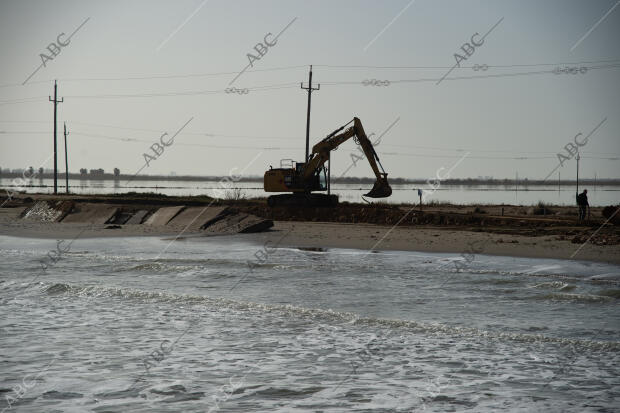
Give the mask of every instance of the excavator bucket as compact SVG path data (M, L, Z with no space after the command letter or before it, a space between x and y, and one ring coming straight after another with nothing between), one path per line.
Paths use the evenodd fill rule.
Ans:
M386 179L378 179L375 183L371 191L364 195L367 197L374 198L383 198L388 197L392 194L392 190Z

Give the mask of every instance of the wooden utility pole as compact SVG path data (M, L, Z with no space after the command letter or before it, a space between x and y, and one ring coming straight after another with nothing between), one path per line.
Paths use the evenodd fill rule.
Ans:
M310 65L309 77L308 88L303 87L303 82L300 84L301 88L307 90L308 92L307 115L306 139L305 152L304 163L308 162L309 152L309 134L310 124L311 102L311 93L316 90L320 90L320 84L317 85L317 88L313 89L312 86L312 65Z
M68 177L69 173L68 168L68 159L67 140L67 136L68 134L66 126L66 121L64 124L64 137L65 151L66 181L66 193L69 194L69 181Z
M54 140L54 194L57 194L57 135L57 104L64 102L64 99L57 101L57 82L55 79L54 88L54 100L50 96L48 100L54 103L54 134L53 132Z

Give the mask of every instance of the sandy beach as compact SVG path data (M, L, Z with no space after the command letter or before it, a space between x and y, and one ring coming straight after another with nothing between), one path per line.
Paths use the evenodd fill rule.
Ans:
M346 248L366 250L394 250L451 253L472 259L475 254L591 261L620 264L620 245L595 245L590 242L574 242L569 238L557 233L546 235L539 233L531 235L496 233L497 228L480 229L432 225L402 226L352 223L283 221L275 220L272 228L268 231L251 234L224 235L252 241L270 248L278 246L312 248ZM219 235L206 235L203 231L189 230L181 226L115 225L75 223L44 222L19 218L24 207L11 208L0 208L0 235L34 238L58 239L85 238L153 236L169 239L181 239L189 237L214 236Z
M270 232L250 235L262 242L269 242L268 247L278 243L282 245L315 248L351 248L367 250L393 250L453 253L457 255L480 254L521 257L584 260L620 264L620 245L598 246L587 243L583 247L566 240L558 240L556 236L541 236L537 237L457 230L453 229L396 227L362 224L305 223L277 222L273 229L282 233Z

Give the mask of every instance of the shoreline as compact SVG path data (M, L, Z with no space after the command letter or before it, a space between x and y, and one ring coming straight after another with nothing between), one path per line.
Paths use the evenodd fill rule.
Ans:
M558 259L570 261L586 261L620 265L620 245L602 246L587 244L583 246L564 240L559 240L554 236L530 236L471 231L451 228L428 228L394 227L381 225L320 222L291 222L275 221L272 230L258 233L227 235L207 235L199 231L182 232L183 228L163 228L139 226L106 229L106 225L72 224L29 222L25 225L7 225L6 220L0 218L0 236L39 239L73 239L79 234L83 239L94 238L154 237L181 241L194 238L206 238L215 239L222 237L252 242L265 248L289 247L322 250L332 248L385 251L421 252L453 254L466 260L473 255L485 255L543 259ZM570 256L578 250L577 254Z
M84 238L153 236L170 240L179 239L224 237L228 239L247 240L262 245L265 249L280 246L320 249L335 248L426 252L452 254L469 263L477 254L529 258L541 258L608 263L620 266L620 231L617 226L606 222L599 209L594 210L592 221L581 223L576 221L570 208L557 209L553 215L522 215L523 209L501 205L481 209L451 205L419 209L374 205L343 204L336 208L270 208L258 201L222 202L212 206L213 201L202 199L161 199L89 197L87 204L81 197L58 197L61 201L54 201L52 197L40 196L35 199L19 198L9 207L0 208L0 235L26 238L49 239L72 239L78 236ZM248 231L234 230L239 224L234 220L224 223L210 232L201 229L200 223L224 210L237 214L246 214L268 224ZM49 200L59 206L59 212L79 211L76 215L69 215L70 219L51 219L43 217L22 218L22 213L39 200ZM164 211L162 220L121 224L109 224L116 220L105 218L114 210L117 215L127 211L160 211ZM183 219L171 219L183 215L180 211L188 212ZM68 209L62 209L62 205L73 205Z
M527 258L558 259L573 261L588 261L620 265L620 245L602 246L588 244L583 246L564 240L557 240L555 236L543 236L535 237L519 235L469 231L447 228L417 228L397 227L389 231L392 227L368 224L348 224L292 222L276 222L271 232L248 234L247 237L267 244L267 248L272 248L277 244L281 246L309 248L343 248L348 249L423 252L452 254L466 258L474 254ZM578 253L571 257L579 249Z

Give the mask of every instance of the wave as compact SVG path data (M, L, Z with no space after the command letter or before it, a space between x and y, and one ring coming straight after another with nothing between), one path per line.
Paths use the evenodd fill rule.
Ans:
M114 273L144 273L163 272L176 274L188 271L192 271L201 268L194 265L175 265L171 263L165 263L157 261L149 261L131 265L125 265L114 268Z
M560 281L551 281L549 282L544 282L530 287L528 288L545 289L555 289L563 291L568 291L576 289L576 285L572 284L565 283Z
M526 343L552 343L562 345L617 352L620 351L620 342L600 341L552 337L539 334L533 334L497 332L468 327L459 327L436 323L427 323L410 320L389 319L369 317L361 317L357 314L349 312L340 312L329 309L319 309L307 308L286 304L267 304L212 297L122 288L94 286L80 286L61 283L56 283L43 288L46 293L54 295L62 294L89 297L114 297L124 299L202 305L211 306L218 310L229 310L247 312L269 313L287 317L293 316L316 321L348 323L352 325L407 330L428 334L439 334L463 336Z
M620 299L620 289L611 289L607 290L603 290L599 292L599 295L616 298L616 299Z
M533 299L538 300L566 301L591 303L594 302L606 302L615 301L616 298L604 295L584 294L558 293L549 293L549 294L534 296Z
M600 275L589 277L582 277L558 273L541 273L528 271L510 270L479 269L478 269L466 268L461 272L475 274L486 275L490 274L494 275L511 276L524 276L546 278L557 278L566 281L575 281L599 284L603 284L620 285L620 279L612 278L604 278ZM608 275L617 276L614 274L610 274Z

